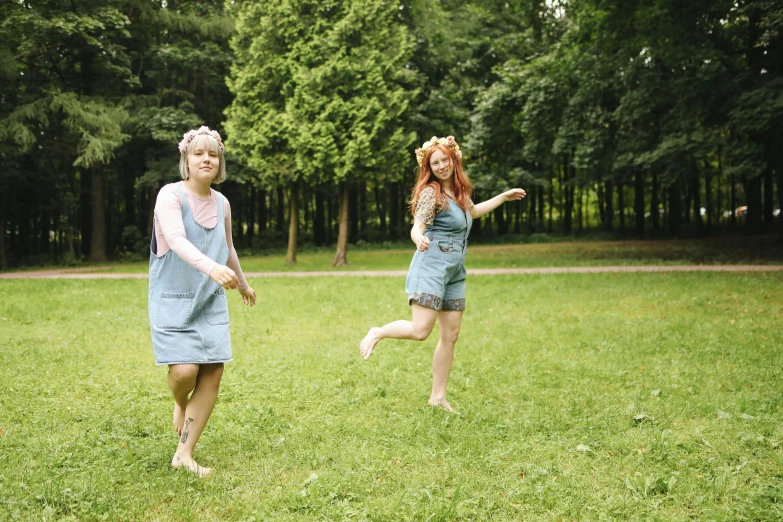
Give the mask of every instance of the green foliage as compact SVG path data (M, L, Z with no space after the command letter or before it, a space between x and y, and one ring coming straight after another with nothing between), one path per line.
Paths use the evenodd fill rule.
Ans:
M413 49L405 27L395 21L397 6L381 1L358 1L341 4L283 1L263 4L241 3L236 6L237 33L231 43L237 56L229 85L236 97L228 110L226 126L231 136L231 145L238 155L269 184L286 184L298 179L319 182L399 175L400 166L406 162L406 150L412 142L412 136L399 127L400 118L407 109L411 93L405 87L412 76L404 66Z

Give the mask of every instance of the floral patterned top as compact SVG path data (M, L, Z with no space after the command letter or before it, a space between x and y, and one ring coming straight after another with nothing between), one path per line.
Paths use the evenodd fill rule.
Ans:
M441 205L436 199L435 190L431 187L427 186L422 190L417 201L414 217L414 222L420 222L426 225L432 225L436 214L441 210ZM474 206L473 202L469 199L469 209Z

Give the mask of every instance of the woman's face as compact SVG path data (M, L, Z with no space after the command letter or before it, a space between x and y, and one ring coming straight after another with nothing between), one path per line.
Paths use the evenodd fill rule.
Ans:
M448 155L440 149L438 147L430 157L430 167L432 172L438 179L442 183L449 180L453 174L453 167Z
M210 182L218 175L220 163L218 152L210 147L210 141L202 136L197 136L194 140L193 146L187 160L188 162L189 176L201 182Z

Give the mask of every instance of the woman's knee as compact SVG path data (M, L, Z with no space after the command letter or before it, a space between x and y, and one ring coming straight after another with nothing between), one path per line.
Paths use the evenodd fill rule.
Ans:
M199 381L207 381L216 386L219 386L224 371L224 367L223 363L203 365L202 366L199 373Z
M178 364L169 366L169 379L176 381L178 383L186 383L190 381L194 383L199 372L199 366L194 364Z
M425 324L421 325L418 325L414 323L413 326L412 336L413 340L419 341L423 341L427 339L432 331L434 325L429 325Z
M457 341L459 336L459 328L449 330L447 329L442 329L440 336L443 341L454 345Z

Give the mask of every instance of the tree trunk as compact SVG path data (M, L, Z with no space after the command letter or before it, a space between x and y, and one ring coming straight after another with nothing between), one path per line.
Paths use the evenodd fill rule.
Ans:
M302 187L299 197L300 202L299 207L303 214L302 230L305 234L311 226L312 217L311 216L311 202L312 198L307 186L306 185Z
M572 182L576 178L575 168L567 164L564 164L564 188L563 186L564 201L563 230L564 234L571 234L573 227L574 192L574 186Z
M266 232L268 218L267 213L266 190L262 189L259 189L258 194L258 218L259 236Z
M326 212L325 229L325 244L330 244L332 239L334 236L334 217L336 213L335 208L335 202L333 197L327 197L325 201Z
M324 196L322 188L317 186L315 193L315 207L314 226L313 230L314 234L314 244L319 246L325 244L325 224L324 217L325 213Z
M730 215L730 223L732 227L736 227L736 184L735 179L733 173L730 177L730 209L729 207Z
M663 223L668 225L669 207L668 198L668 194L666 190L663 190L662 193L662 201L661 201L663 213L662 212L663 218Z
M134 184L136 178L134 170L133 171L134 162L127 161L124 170L123 197L125 210L123 226L135 226L137 221L136 210L136 193Z
M231 198L236 202L232 208L232 233L236 241L236 245L244 247L245 245L245 232L243 224L245 220L245 211L246 207L244 190L242 185L239 185L236 191L231 191ZM223 188L224 193L226 193L225 188Z
M783 150L778 146L776 156L776 175L778 202L778 209L783 211ZM783 215L779 214L777 217L778 225L778 241L783 244ZM777 133L779 145L783 145L783 133L779 130Z
M385 240L387 235L387 224L385 202L386 202L385 195L386 190L381 190L376 184L374 192L377 210L380 224L379 235L382 240Z
M394 239L399 238L401 229L402 229L400 221L400 211L398 203L399 199L399 184L396 182L392 182L390 186L389 197L390 206L389 207L389 238Z
M626 235L625 234L625 216L624 191L624 183L620 182L617 187L618 201L618 207L620 226L620 231L622 236Z
M349 189L349 219L350 233L349 240L354 243L359 240L359 206L358 183L351 183Z
M693 172L691 193L693 197L694 211L694 218L696 225L696 231L697 237L704 237L704 226L701 214L701 196L700 177L696 168L694 168Z
M659 221L660 213L659 190L657 175L657 172L653 172L651 197L650 210L653 230L660 230L660 219Z
M503 212L505 205L502 205L493 210L495 220L497 223L497 231L498 235L502 235L506 234L508 229L506 221Z
M565 184L564 182L567 177L567 173L566 160L565 156L561 156L561 163L558 169L557 176L558 184L559 188L558 209L559 218L561 225L560 227L563 234L565 234L565 210L564 212L566 195Z
M675 180L669 188L669 203L668 216L670 234L675 237L680 236L681 212L681 200L679 183Z
M535 230L535 226L537 213L536 211L537 193L536 186L533 186L528 193L527 197L528 201L527 222L528 220L528 231L532 234Z
M749 234L753 234L759 232L762 226L762 176L756 176L746 181L746 198L747 206L746 229Z
M7 226L6 222L5 209L5 205L0 208L0 270L8 270L8 261L6 247L6 234Z
M706 235L710 235L712 230L714 207L712 194L711 173L709 170L710 167L705 167L705 194L706 202L705 200L706 214Z
M545 196L545 189L541 184L538 188L538 219L537 232L543 232L544 230L545 208L544 210Z
M289 198L289 223L288 244L286 256L284 264L292 266L296 265L297 244L297 239L299 223L298 192L298 184L294 183L290 189Z
M104 200L103 178L99 170L93 167L89 170L91 178L92 205L91 236L89 255L88 260L94 262L101 262L106 261L106 228Z
M645 221L644 212L644 176L641 172L637 172L634 179L634 203L635 225L635 234L638 238L644 236Z
M344 266L348 265L347 258L347 253L349 226L349 187L347 181L340 184L340 201L339 224L339 229L336 253L332 265L335 266Z
M284 192L282 187L278 187L276 193L277 191L276 212L276 222L277 230L282 233L284 229Z
M773 179L771 162L769 162L767 168L765 169L763 183L763 218L764 226L767 230L771 228L773 221L773 207L774 203L773 192Z
M613 200L613 184L611 181L607 181L605 185L605 191L604 189L605 199L605 209L604 214L606 219L605 224L607 230L613 230L613 219L614 215Z
M722 221L724 209L723 208L723 195L722 188L721 179L720 175L717 176L716 191L717 198L716 205L717 211L716 220L716 224L720 225L721 221Z
M39 255L44 253L48 253L50 240L49 233L51 222L50 215L51 211L49 206L45 204L42 210L39 218L38 229L39 234L36 254ZM47 260L51 262L51 259Z
M247 197L247 230L246 234L247 242L247 246L251 247L252 245L255 234L255 224L256 212L255 207L257 198L256 194L257 192L255 187L251 186L248 192L246 189Z
M359 217L359 239L366 241L367 239L367 217L368 213L367 208L367 190L366 181L362 180L358 185L358 193L359 205L358 209Z
M551 178L549 186L550 190L549 191L549 203L548 226L548 233L552 235L553 227L553 220L554 198L554 178Z

